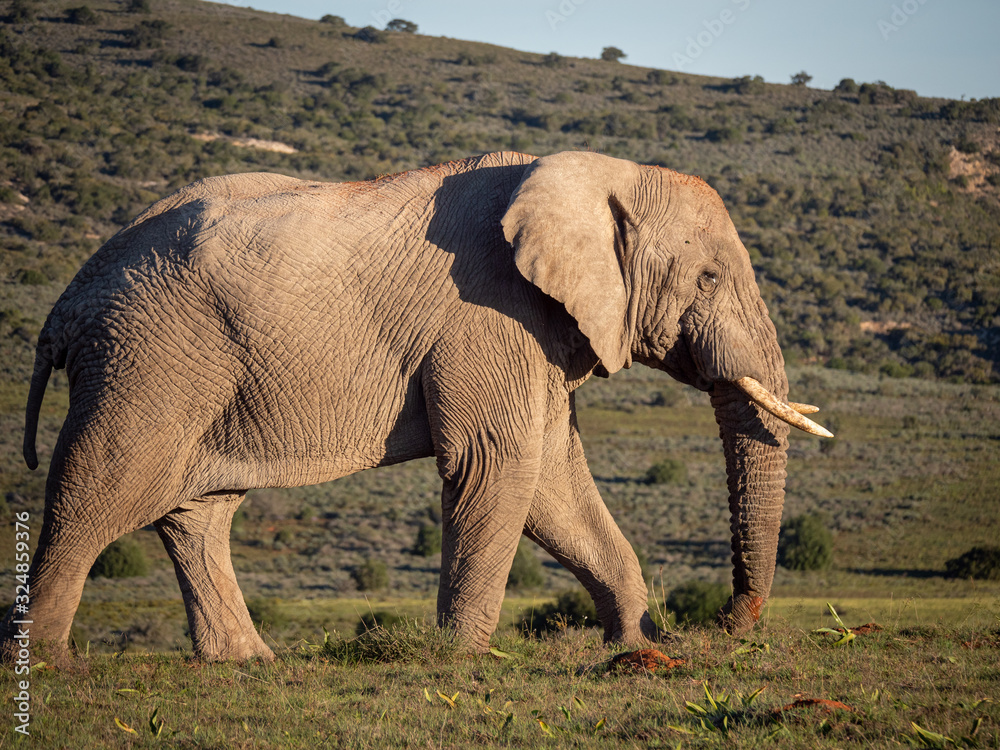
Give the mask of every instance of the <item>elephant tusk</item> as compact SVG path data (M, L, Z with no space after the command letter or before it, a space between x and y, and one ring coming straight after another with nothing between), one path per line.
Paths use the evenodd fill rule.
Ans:
M830 438L834 437L832 433L806 417L790 405L780 401L757 381L749 377L742 377L733 383L760 407L774 416L799 429L817 436Z
M788 402L788 404L792 409L800 414L811 414L820 411L819 407L812 405L793 402Z

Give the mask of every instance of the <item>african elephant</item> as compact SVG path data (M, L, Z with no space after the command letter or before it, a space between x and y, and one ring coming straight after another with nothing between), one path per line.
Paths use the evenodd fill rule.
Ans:
M522 532L571 570L594 598L607 640L641 642L656 635L637 558L603 503L586 464L575 417L574 390L593 374L607 376L637 361L710 393L726 457L732 522L733 594L719 620L733 632L751 628L771 587L784 489L788 424L828 435L787 403L783 358L747 254L718 194L698 178L592 153L566 152L540 158L514 153L494 153L358 183L327 184L262 173L205 178L154 204L105 244L82 268L52 310L39 337L26 412L24 460L36 468L35 437L39 408L52 368L67 368L71 403L51 461L42 529L30 570L33 635L63 650L88 571L101 549L123 534L153 523L175 565L196 654L208 659L274 657L251 623L230 561L230 521L248 489L318 484L362 470L434 455L442 481L443 543L437 614L472 651L485 650L498 621L506 578ZM15 648L12 611L4 622L0 643L8 659Z

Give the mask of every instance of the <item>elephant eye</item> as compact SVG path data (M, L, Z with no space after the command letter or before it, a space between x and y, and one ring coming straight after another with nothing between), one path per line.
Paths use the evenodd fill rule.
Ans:
M703 292L710 293L715 290L718 283L718 273L714 270L705 270L700 276L698 280L698 286Z

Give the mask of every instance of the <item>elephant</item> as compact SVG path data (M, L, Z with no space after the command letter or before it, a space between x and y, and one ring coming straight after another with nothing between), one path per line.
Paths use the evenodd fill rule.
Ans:
M88 572L101 550L123 534L153 524L176 570L196 655L207 660L274 658L252 624L230 560L230 523L248 489L316 484L370 468L434 455L440 477L443 533L437 619L471 652L484 652L498 622L508 572L522 533L574 574L594 599L606 642L647 643L659 634L647 610L647 589L634 552L604 504L585 460L573 392L592 375L607 377L637 361L710 394L727 466L733 557L732 596L719 615L720 625L737 634L752 628L771 589L783 498L789 426L830 436L804 415L816 408L789 403L783 357L745 249L719 195L700 178L591 152L564 152L540 157L501 151L361 182L325 183L260 172L206 178L158 201L125 226L87 261L56 303L40 333L26 408L24 458L35 469L38 413L52 368L67 369L71 403L51 458L42 527L30 570L32 639L63 655ZM9 660L17 647L13 608L0 626L0 653Z

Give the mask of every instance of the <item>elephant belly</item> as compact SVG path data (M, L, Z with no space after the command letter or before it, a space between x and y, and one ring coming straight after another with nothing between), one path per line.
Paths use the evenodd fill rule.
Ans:
M301 486L329 481L365 469L434 455L422 389L418 374L402 372L385 351L376 357L370 356L354 359L355 366L330 373L331 362L309 363L297 358L271 360L265 368L246 368L233 384L233 391L209 425L202 442L211 474L223 478L239 476L247 487ZM351 352L341 349L342 361L350 361Z

